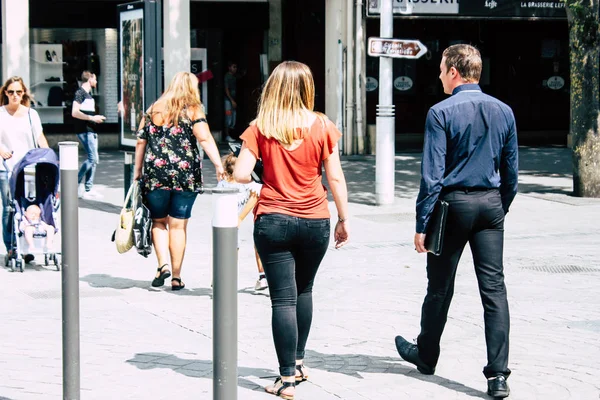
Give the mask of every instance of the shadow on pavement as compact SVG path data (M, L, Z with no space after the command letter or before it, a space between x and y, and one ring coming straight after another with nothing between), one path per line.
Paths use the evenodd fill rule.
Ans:
M122 207L114 204L95 200L89 200L79 199L79 207L82 208L100 211L113 214L119 215L121 211ZM117 217L115 220L115 225L119 222Z
M258 291L257 291L252 287L247 287L239 290L238 291L239 294L246 294L254 296L259 296L270 297L268 290Z
M347 184L349 202L367 205L376 205L375 189L376 173L375 156L349 156L342 158L342 164ZM395 187L395 196L401 198L413 198L418 191L420 183L420 173L421 155L417 153L413 154L404 154L395 156L395 174L396 178ZM328 186L325 179L322 181Z
M151 288L150 284L152 280L135 280L126 278L116 277L105 274L91 274L80 278L80 281L87 282L91 287L98 288L128 289L133 288L137 288L149 290Z
M562 180L571 179L573 170L572 157L572 151L565 147L527 147L521 146L519 150L519 172L521 176L537 178L552 178ZM349 202L375 206L376 156L368 155L362 156L342 156L342 166L347 182ZM414 199L419 191L420 181L420 170L422 153L418 152L411 153L398 149L395 159L395 198ZM124 183L123 156L123 151L107 151L100 154L101 162L96 171L95 182L111 188L122 188ZM519 192L532 193L530 192L568 194L573 190L548 180L549 184L536 184L522 183L519 187ZM81 201L80 206L116 214L120 213L120 207L99 201ZM205 160L203 164L203 171L205 187L215 186L214 168L211 162ZM222 149L222 154L226 154L228 150ZM328 187L326 179L322 182ZM328 200L332 200L330 192Z
M145 280L136 280L108 275L109 274L90 274L80 278L80 281L87 282L92 288L109 288L121 290L135 288L144 289L150 291L162 291L181 296L205 296L213 299L213 288L191 288L187 287L183 290L173 292L168 284L160 288L151 288L151 279ZM268 291L255 291L253 287L248 287L238 290L238 293L259 296L269 297ZM45 270L40 267L39 270Z
M106 274L90 274L80 278L80 281L87 282L92 288L109 288L121 290L126 289L137 288L155 292L165 292L176 295L185 296L206 296L212 298L212 288L189 288L186 286L185 290L176 291L172 291L169 284L159 288L153 288L151 285L151 277L147 280L135 280L127 278L117 277Z
M399 357L395 358L375 356L360 354L326 354L313 351L307 349L306 354L307 366L310 368L323 370L328 372L344 374L356 378L362 379L361 373L385 373L406 375L419 380L439 385L450 390L463 393L473 397L490 399L485 392L466 386L458 382L434 375L424 375L420 373L413 367L397 363L403 360Z
M572 189L564 187L558 186L552 186L537 184L523 183L519 183L518 188L518 193L549 193L560 194L569 196L574 197Z
M137 353L132 359L126 360L126 362L144 370L159 368L169 369L189 377L212 379L212 370L213 364L211 360L187 359L173 355L161 353ZM263 387L249 380L243 378L250 377L254 377L262 379L267 378L271 378L275 379L278 375L272 370L257 368L249 368L238 365L238 386L247 389L255 391L264 391Z

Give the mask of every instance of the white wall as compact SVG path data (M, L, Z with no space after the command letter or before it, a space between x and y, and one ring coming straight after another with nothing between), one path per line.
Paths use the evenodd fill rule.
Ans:
M22 77L26 86L30 86L30 52L29 48L30 44L29 35L29 2L24 0L2 0L2 6L2 83L11 76L17 75Z
M190 0L163 0L163 23L164 69L164 77L165 87L167 86L175 74L181 71L189 71L191 59L190 22Z

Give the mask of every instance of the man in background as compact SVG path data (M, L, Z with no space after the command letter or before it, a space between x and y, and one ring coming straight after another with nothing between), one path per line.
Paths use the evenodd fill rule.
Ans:
M236 92L237 84L237 64L232 62L228 62L228 71L225 75L224 82L225 97L224 101L225 119L224 132L225 140L229 142L236 141L231 136L231 130L235 128L237 112Z
M87 156L80 169L78 175L78 181L79 185L78 194L80 198L89 199L94 199L103 197L93 189L94 176L99 159L98 154L98 141L96 129L96 125L104 122L106 118L101 115L96 115L95 106L95 101L90 91L97 86L97 79L95 74L87 70L82 72L81 79L82 83L80 88L75 92L72 110L72 115L76 120L76 133L86 152Z

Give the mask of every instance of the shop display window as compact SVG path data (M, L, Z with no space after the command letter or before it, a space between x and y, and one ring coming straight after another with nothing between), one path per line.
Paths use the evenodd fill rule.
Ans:
M95 101L96 112L107 117L107 122L117 123L117 114L116 105L118 100L117 85L117 38L116 29L79 29L59 28L53 29L35 28L30 30L30 53L31 57L30 72L30 90L34 100L33 105L38 112L44 124L63 124L62 131L70 131L69 126L73 125L74 119L71 115L73 99L76 91L81 85L81 73L86 70L96 73L98 83L97 87L92 89L91 94Z

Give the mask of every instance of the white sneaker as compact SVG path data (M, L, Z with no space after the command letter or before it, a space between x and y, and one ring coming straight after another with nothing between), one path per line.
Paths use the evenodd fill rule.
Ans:
M255 290L259 291L268 288L268 284L266 278L264 277L258 279L255 285Z
M102 197L104 196L93 189L89 190L91 191L87 191L82 195L81 199L91 200L104 198Z
M236 140L232 138L232 137L228 135L228 136L225 137L225 140L228 142L235 142Z
M82 198L85 193L85 185L83 184L79 184L78 187L78 198Z

